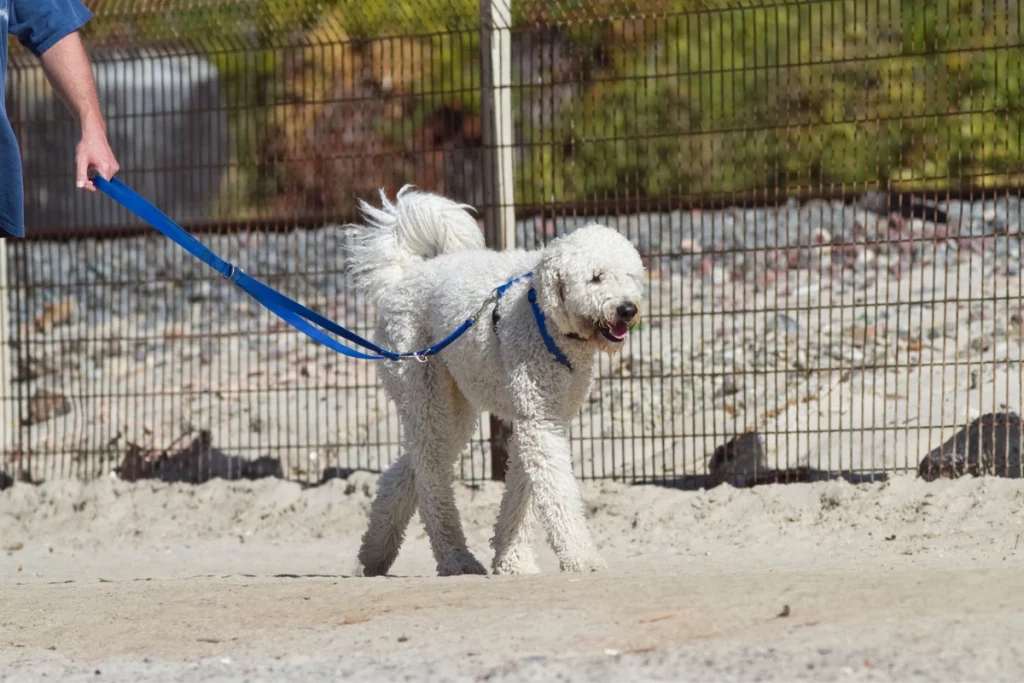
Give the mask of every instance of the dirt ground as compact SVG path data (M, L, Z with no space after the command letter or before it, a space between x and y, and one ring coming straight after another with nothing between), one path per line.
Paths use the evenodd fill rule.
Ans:
M353 578L354 558L375 478L361 473L311 489L274 479L246 482L213 481L200 486L103 481L18 485L0 493L0 680L381 681L910 680L1021 680L1024 676L1024 593L1021 588L1024 487L1020 481L969 478L927 484L909 476L859 487L839 482L689 492L609 483L584 484L591 525L610 566L609 571L588 576L560 575L538 535L543 574L529 577L435 577L426 539L417 519L391 578ZM488 564L488 540L502 487L458 487L470 547Z

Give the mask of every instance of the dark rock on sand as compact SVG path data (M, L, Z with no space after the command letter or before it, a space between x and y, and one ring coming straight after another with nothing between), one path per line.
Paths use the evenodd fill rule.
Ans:
M1021 478L1021 418L1013 412L1002 412L983 415L975 420L925 457L920 464L918 470L919 476L928 481L943 478L955 478L968 474L976 476L989 475L1010 478Z

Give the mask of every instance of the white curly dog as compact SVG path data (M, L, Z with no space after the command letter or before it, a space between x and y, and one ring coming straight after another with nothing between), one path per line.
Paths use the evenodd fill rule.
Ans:
M386 349L411 352L435 344L476 314L480 320L436 356L421 361L383 361L379 371L387 395L395 402L403 433L403 455L381 476L358 557L363 576L386 575L396 558L417 505L430 542L439 575L486 574L486 570L468 549L454 497L454 463L471 438L480 412L489 412L514 425L505 490L491 544L495 552L492 567L497 575L538 572L531 545L532 523L536 507L562 571L592 571L605 567L586 525L581 494L572 470L568 424L589 393L597 352L617 352L639 317L645 270L639 253L623 235L594 223L558 238L541 251L486 250L481 230L465 205L405 187L391 204L382 190L382 209L361 203L366 225L352 227L348 259L357 284L378 309L375 343Z

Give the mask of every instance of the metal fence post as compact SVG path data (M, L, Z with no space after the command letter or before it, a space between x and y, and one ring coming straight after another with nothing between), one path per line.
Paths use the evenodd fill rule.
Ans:
M4 456L12 449L13 437L15 430L15 405L10 391L13 378L10 363L10 344L11 338L10 331L9 308L11 301L10 290L7 269L7 241L0 238L0 457Z
M483 186L485 233L487 245L495 250L516 246L513 171L513 144L511 89L511 14L508 0L480 0L481 61L481 101L483 148ZM504 482L507 465L507 444L512 429L495 416L490 415L490 435L492 479Z

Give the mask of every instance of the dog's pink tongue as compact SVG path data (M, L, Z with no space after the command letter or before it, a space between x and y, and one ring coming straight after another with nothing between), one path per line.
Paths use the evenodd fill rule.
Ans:
M610 330L611 334L615 339L620 340L624 339L627 335L629 330L628 326L624 323L618 323Z

